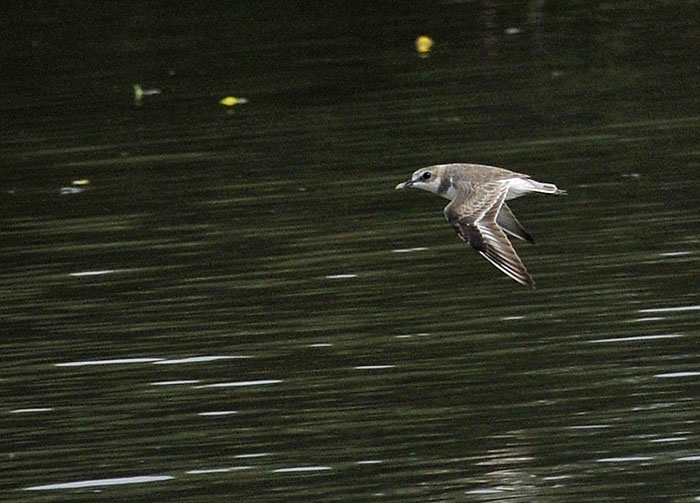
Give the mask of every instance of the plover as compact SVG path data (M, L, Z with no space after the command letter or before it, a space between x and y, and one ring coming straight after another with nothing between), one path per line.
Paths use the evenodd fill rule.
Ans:
M396 189L411 187L422 189L441 196L451 201L444 209L445 217L460 237L468 243L502 272L522 285L534 288L535 282L519 258L507 236L534 243L534 239L517 220L505 202L532 192L562 195L567 193L563 190L559 189L553 184L537 182L527 175L496 167L474 164L444 164L426 167L415 171L410 180L397 185Z

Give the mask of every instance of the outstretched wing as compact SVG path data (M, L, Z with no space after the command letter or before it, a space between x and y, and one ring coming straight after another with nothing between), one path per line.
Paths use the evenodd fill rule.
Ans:
M495 182L485 184L470 190L465 190L447 206L444 211L446 218L461 238L468 243L502 272L519 283L534 289L534 280L522 263L503 230L497 223L497 219L505 200L508 189L508 184Z

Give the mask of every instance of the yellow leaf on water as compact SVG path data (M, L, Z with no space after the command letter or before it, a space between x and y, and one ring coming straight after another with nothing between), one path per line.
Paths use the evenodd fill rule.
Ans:
M429 53L433 46L434 42L432 38L423 35L418 37L415 41L415 45L417 52L421 54L425 54Z
M226 106L233 106L239 104L247 103L249 101L245 98L239 98L231 96L228 96L222 99L221 99L219 103Z

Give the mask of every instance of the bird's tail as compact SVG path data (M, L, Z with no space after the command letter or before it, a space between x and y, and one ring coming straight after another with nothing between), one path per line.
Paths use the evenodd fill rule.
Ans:
M548 183L543 183L532 180L530 180L532 187L532 191L556 195L567 195L567 190L559 189L556 185Z

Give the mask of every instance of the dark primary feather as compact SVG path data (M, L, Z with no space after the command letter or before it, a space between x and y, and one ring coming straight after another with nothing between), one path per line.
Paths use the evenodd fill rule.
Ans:
M503 204L496 220L499 226L509 235L534 244L535 242L534 238L526 231L510 210L506 203Z
M467 242L502 272L514 280L526 286L534 288L534 280L524 266L497 220L504 205L507 187L499 184L489 184L476 191L465 191L462 196L454 199L445 209L445 215L448 221L463 240ZM521 226L507 207L503 218L510 232L522 239L532 241L531 237Z

